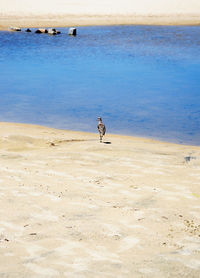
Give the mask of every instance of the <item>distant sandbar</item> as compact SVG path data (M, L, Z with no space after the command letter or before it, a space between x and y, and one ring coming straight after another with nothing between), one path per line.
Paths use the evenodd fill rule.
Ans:
M11 0L2 0L0 4L0 29L6 29L12 25L22 27L65 27L75 25L75 26L94 25L118 25L122 24L163 25L200 25L200 0L194 0L190 1L186 0L166 0L162 1L158 0L116 0L61 0L36 0L32 1L22 0L15 1Z
M0 30L7 30L11 26L17 26L23 28L30 27L57 27L80 26L105 25L200 25L200 16L196 15L159 15L161 16L156 15L152 16L148 15L144 16L136 15L99 15L74 15L70 14L62 15L64 14L58 15L53 14L39 15L22 16L16 15L7 14L0 17Z

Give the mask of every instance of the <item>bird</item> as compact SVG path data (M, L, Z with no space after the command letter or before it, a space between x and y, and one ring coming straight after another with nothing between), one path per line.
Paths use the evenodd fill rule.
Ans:
M97 129L98 129L100 137L100 144L102 141L102 139L106 132L106 128L102 121L102 118L100 117L97 118L98 122Z

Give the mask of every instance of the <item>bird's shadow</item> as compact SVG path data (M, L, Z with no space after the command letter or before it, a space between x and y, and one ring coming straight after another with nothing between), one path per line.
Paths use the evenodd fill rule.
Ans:
M102 143L107 144L111 144L111 142L109 141L105 141Z

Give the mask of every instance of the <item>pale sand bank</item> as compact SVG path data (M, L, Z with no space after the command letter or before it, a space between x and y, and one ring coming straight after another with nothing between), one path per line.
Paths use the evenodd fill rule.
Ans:
M53 26L57 27L88 25L104 25L123 24L176 25L195 25L200 24L200 4L199 0L139 0L103 0L99 1L95 0L33 0L2 0L0 4L0 29L6 29L12 25L16 25L20 27L39 27L43 26L48 27Z
M155 278L176 277L199 277L200 267L200 193L199 189L200 179L200 147L186 146L167 143L146 139L123 136L107 135L104 140L112 144L99 143L97 134L52 129L38 126L7 123L0 123L0 258L0 277L67 277L82 278L151 277ZM186 161L185 157L190 157L190 161Z
M149 16L127 15L68 15L70 14L62 15L52 15L34 16L25 16L21 17L13 15L14 16L9 16L5 15L0 17L0 30L8 30L12 26L16 26L22 28L52 27L88 26L103 25L200 25L200 16L194 15L189 15L181 16L183 15L173 16L169 16L165 15L161 16Z

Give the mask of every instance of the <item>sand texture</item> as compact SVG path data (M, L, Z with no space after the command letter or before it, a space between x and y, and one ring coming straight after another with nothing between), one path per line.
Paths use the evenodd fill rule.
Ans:
M200 194L199 186L200 182L200 147L186 146L160 142L148 139L112 135L108 134L104 139L104 143L99 143L97 134L66 131L37 126L17 124L0 123L0 277L12 278L17 277L24 278L56 277L79 278L148 278L183 277L198 278L200 271Z
M194 0L127 0L76 0L23 0L0 0L0 29L6 29L10 26L27 27L63 27L75 25L77 26L84 25L102 25L125 24L134 24L179 25L195 25L200 24L200 0Z

